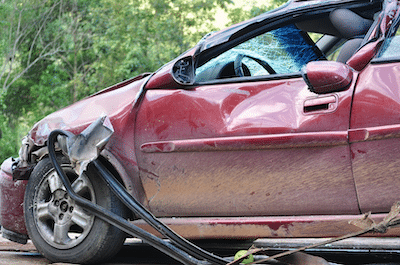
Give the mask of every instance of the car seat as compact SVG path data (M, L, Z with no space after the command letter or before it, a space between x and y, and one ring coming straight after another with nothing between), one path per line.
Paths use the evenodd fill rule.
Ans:
M336 9L330 13L330 21L340 34L342 38L348 39L342 46L342 47L337 58L338 62L346 63L349 58L358 50L363 43L363 39L365 35L368 31L373 23L373 21L369 19L365 19L352 11L347 9Z

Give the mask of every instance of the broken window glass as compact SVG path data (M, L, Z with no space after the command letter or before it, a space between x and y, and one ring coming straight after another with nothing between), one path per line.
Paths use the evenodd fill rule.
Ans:
M235 73L233 68L235 60L238 56L242 55L244 59L242 61L243 67L247 68L250 76L259 76L271 74L271 71L264 65L269 65L273 70L272 74L286 74L300 71L303 66L309 62L321 59L322 54L306 34L293 25L288 25L258 36L243 43L225 52L196 69L196 80L198 82L230 77L235 77Z

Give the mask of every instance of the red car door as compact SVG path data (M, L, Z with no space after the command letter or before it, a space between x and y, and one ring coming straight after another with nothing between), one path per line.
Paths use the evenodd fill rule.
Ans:
M355 91L349 136L350 141L354 176L361 210L365 212L371 211L375 213L388 212L393 203L399 200L398 189L400 185L400 168L398 162L400 158L400 92L399 88L400 80L400 54L399 49L400 41L399 21L393 25L388 35L392 37L387 38L377 56L360 74Z
M205 64L202 70L196 69L197 84L187 89L154 89L146 91L137 115L135 137L140 175L152 213L159 216L251 216L329 214L358 214L359 210L352 172L349 146L347 141L353 85L346 91L323 95L318 95L310 92L299 71L302 65L295 64L302 59L295 56L277 57L264 63L243 45L228 51ZM242 62L243 77L231 77L239 73L233 71L239 58ZM275 70L270 74L267 64ZM285 28L285 34L294 28ZM260 38L271 39L265 35ZM294 38L275 38L281 40ZM280 68L279 63L285 64Z

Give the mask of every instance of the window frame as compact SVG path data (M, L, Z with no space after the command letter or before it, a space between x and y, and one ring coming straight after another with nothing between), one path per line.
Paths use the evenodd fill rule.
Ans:
M398 15L391 27L381 46L375 56L371 61L371 65L372 64L393 63L400 62L400 51L398 55L386 57L379 57L382 53L385 48L385 44L393 38L397 31L400 30L400 15ZM400 38L400 35L397 36Z

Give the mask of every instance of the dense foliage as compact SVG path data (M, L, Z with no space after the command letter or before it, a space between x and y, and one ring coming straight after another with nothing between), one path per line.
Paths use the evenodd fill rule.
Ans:
M206 33L219 29L226 25L217 25L215 18L217 10L224 10L228 15L228 24L239 22L282 4L285 0L272 0L262 4L258 3L249 12L234 6L231 0L102 0L95 1L84 0L0 0L0 161L10 156L17 156L21 138L26 134L34 123L48 114L105 87L144 72L152 72L192 46Z

